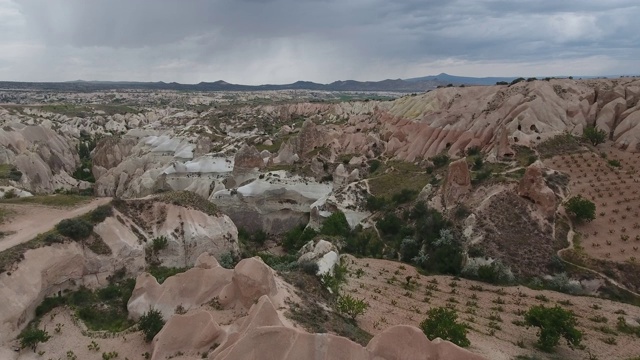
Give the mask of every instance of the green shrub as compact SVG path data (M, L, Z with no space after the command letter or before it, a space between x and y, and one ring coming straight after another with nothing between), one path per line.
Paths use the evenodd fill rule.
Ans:
M416 196L418 192L414 190L407 189L402 189L399 194L398 192L392 196L392 201L396 203L397 204L402 204L411 201Z
M314 238L318 234L315 230L311 228L307 228L303 225L294 228L285 234L282 245L285 250L290 253L298 251L302 246Z
M157 333L161 330L165 323L162 315L159 310L151 309L142 315L139 322L139 327L142 331L147 342L151 342Z
M374 159L369 162L369 172L372 173L373 173L380 167L381 163L379 160L375 159Z
M21 333L18 337L20 340L20 344L22 348L31 348L35 353L38 343L43 343L48 341L51 337L46 331L38 329L35 327L29 326L23 331Z
M345 215L341 211L337 211L330 216L326 219L324 221L321 228L320 233L325 235L334 236L348 236L350 232L350 227L346 219Z
M524 316L525 323L530 326L538 327L538 346L544 351L551 351L554 347L558 345L560 338L564 337L568 345L572 348L581 344L582 333L574 327L578 324L574 313L570 310L566 310L558 306L552 308L548 308L543 305L537 305L531 307Z
M586 199L579 195L577 195L569 199L564 206L567 212L575 217L579 221L585 221L589 222L595 219L596 207L594 203Z
M376 226L380 232L381 231L383 235L391 235L399 233L400 229L402 226L402 221L393 213L388 213L381 219L376 222Z
M431 162L433 162L435 168L439 168L444 166L448 164L450 160L450 157L445 153L443 153L430 158Z
M83 219L77 218L72 219L67 219L63 220L56 225L56 230L61 234L72 239L77 241L85 239L91 235L93 229L93 225L87 221Z
M593 146L597 146L598 144L603 143L606 139L607 135L606 131L596 128L598 127L592 126L586 126L583 132L583 137L592 143Z
M156 253L168 247L168 240L166 236L161 236L153 239L152 242L151 247L153 252Z
M475 156L480 155L481 151L479 147L478 146L474 146L469 148L466 150L466 155L469 156Z
M366 209L372 212L374 212L383 209L386 205L386 201L385 199L381 197L369 196L366 201Z
M220 265L224 268L229 269L233 269L235 266L236 262L232 252L229 251L224 253L220 255L219 262Z
M100 223L104 221L107 217L112 216L113 212L112 206L109 204L105 205L98 206L95 210L93 210L90 214L90 219L95 223Z
M611 159L613 160L608 160L608 164L613 167L620 167L621 165L620 161L615 159Z
M427 313L427 318L421 322L420 327L427 337L431 340L438 338L449 341L461 347L466 347L470 345L470 342L466 336L468 331L465 325L457 322L457 315L455 311L444 307L431 308Z
M348 294L339 296L336 301L336 309L339 313L349 316L353 321L358 316L362 315L365 312L369 305L367 302L362 299L358 299Z

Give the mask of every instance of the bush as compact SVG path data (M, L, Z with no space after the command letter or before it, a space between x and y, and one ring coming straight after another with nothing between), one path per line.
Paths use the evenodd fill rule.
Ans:
M439 168L448 164L450 160L450 157L445 153L443 153L438 155L431 158L430 159L433 163L435 168Z
M168 240L166 236L161 236L153 239L152 242L151 247L153 252L156 253L168 247Z
M380 167L381 163L379 160L375 159L373 160L371 160L369 164L369 172L372 173L373 173Z
M592 143L593 146L597 146L598 144L603 143L606 139L607 135L606 131L596 128L598 127L592 126L588 126L584 129L583 133L583 137Z
M413 259L418 257L420 250L420 245L414 239L410 238L406 238L402 240L400 247L400 256L402 261L407 262L411 262Z
M15 189L8 189L4 194L4 199L13 199L18 197L17 193Z
M104 221L107 217L112 216L113 212L112 206L110 204L106 205L103 205L99 206L94 210L91 212L90 217L91 221L95 223L100 223Z
M161 330L165 323L165 322L159 310L151 309L142 315L139 322L139 327L142 331L144 335L147 342L151 342L157 333Z
M577 320L573 312L562 308L558 306L552 308L548 308L543 305L537 305L530 308L524 317L525 323L529 326L538 327L538 346L544 351L550 351L558 344L561 337L564 337L568 345L572 348L580 344L582 337L582 333L575 328L577 324Z
M365 312L369 305L367 302L362 299L357 299L348 294L347 295L339 296L336 301L336 309L338 312L348 316L353 320L358 316L363 314Z
M433 340L438 337L451 342L462 347L466 347L470 345L470 342L466 336L468 331L465 325L457 322L457 315L454 310L442 307L430 309L427 314L427 318L420 323L420 327L429 340Z
M388 213L381 219L376 222L376 227L385 235L391 235L395 234L399 232L402 225L402 221L393 213Z
M595 219L596 208L595 204L587 199L583 198L579 195L577 195L569 199L564 206L567 212L571 214L579 221L585 221L589 222Z
M341 211L337 211L327 218L323 223L320 232L322 234L332 236L348 236L350 232L350 227L346 219L345 215Z
M514 85L520 82L525 81L525 79L521 77L515 79L508 85L510 86Z
M314 238L318 234L315 230L311 228L306 228L305 230L304 224L293 229L286 233L283 240L282 245L286 251L290 253L298 251L302 246Z
M372 212L374 212L383 209L386 205L386 201L385 199L381 197L369 196L366 201L366 209Z
M235 265L235 260L233 255L230 251L220 255L219 262L220 265L224 268L229 269L233 269Z
M38 343L43 343L48 341L51 337L46 331L38 329L34 327L28 327L18 336L22 348L31 348L35 352Z
M613 167L620 167L621 165L620 161L618 160L613 159L608 161L608 164Z
M481 152L480 147L476 146L475 146L468 148L466 151L466 155L469 156L473 156L480 155Z
M407 189L402 189L399 194L398 192L392 196L392 201L399 205L410 201L416 196L418 192L414 190Z
M76 218L74 219L67 219L63 220L56 225L56 230L61 234L72 239L77 241L85 239L90 236L93 230L93 225L87 221L83 219Z

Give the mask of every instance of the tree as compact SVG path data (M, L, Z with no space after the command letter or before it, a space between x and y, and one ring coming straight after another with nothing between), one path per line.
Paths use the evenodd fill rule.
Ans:
M23 331L19 336L21 347L25 348L29 347L35 352L38 343L42 343L46 342L50 339L50 335L46 331L38 329L34 327L29 327Z
M334 236L345 236L349 235L350 227L345 216L341 211L337 211L327 218L323 223L320 233L325 235Z
M564 206L567 212L573 215L579 221L585 221L589 222L595 219L596 207L594 203L578 195L569 199Z
M93 225L87 221L83 219L65 219L60 222L56 225L56 229L59 233L72 239L76 241L86 239L90 235L93 230Z
M336 303L336 309L338 312L348 316L353 320L358 316L363 314L369 306L367 302L362 299L358 299L348 294L342 296L338 296Z
M539 328L538 335L538 344L540 348L545 351L550 351L558 344L561 337L564 337L571 348L580 344L582 337L582 333L574 327L578 324L574 313L570 310L566 310L556 305L554 308L548 308L543 305L536 306L532 306L524 316L526 325Z
M155 336L163 327L165 323L162 315L160 311L155 309L151 309L142 315L139 322L139 327L145 335L145 339L147 342L151 342Z
M454 310L448 309L444 307L431 308L427 313L427 318L421 322L420 326L427 337L431 340L433 340L438 337L444 340L447 340L461 347L466 347L470 345L470 342L466 336L468 331L465 325L457 322L457 315Z
M583 137L590 141L593 145L593 146L597 146L598 144L603 143L606 139L607 135L606 131L599 129L595 126L588 126L584 129L583 133Z

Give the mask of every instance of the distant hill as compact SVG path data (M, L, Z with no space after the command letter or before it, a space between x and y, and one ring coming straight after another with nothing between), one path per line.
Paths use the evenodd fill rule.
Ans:
M0 89L17 90L66 91L90 91L128 89L153 90L209 91L255 91L278 90L306 90L329 91L358 91L373 92L378 91L401 92L422 92L451 84L456 86L461 85L494 85L498 82L511 82L516 77L485 77L481 78L456 76L443 73L436 75L406 79L388 79L380 81L357 81L353 80L337 81L327 84L323 84L306 81L299 81L289 84L242 85L229 83L222 80L211 82L201 82L197 84L182 84L174 82L141 82L119 81L85 81L81 80L65 82L0 82Z
M422 82L429 81L448 84L459 85L494 85L498 82L510 82L517 78L515 77L484 77L480 78L472 77L464 77L446 74L447 73L440 73L442 74L429 76L406 79L404 81L411 82Z
M206 91L255 91L278 90L306 90L329 91L381 91L404 92L421 92L434 89L438 86L446 85L446 83L436 80L418 80L410 81L399 79L389 79L380 81L357 81L353 80L337 81L327 84L323 84L306 81L299 81L289 84L246 85L229 83L221 80L213 82L201 82L197 84L187 84L159 82L100 81L83 81L83 80L64 82L0 82L0 89L18 90L67 91L92 91L126 89L157 90Z

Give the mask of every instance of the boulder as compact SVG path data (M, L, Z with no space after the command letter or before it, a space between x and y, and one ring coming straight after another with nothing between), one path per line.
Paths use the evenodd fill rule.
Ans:
M336 246L325 240L319 240L316 244L312 239L297 252L299 257L297 261L299 263L312 262L318 265L318 270L316 275L323 275L328 273L332 273L335 266L339 259L338 250Z
M517 189L518 195L522 196L534 202L542 212L546 218L552 218L556 210L557 202L556 196L552 189L547 186L545 182L544 175L543 165L539 160L527 167L524 175L519 184Z

